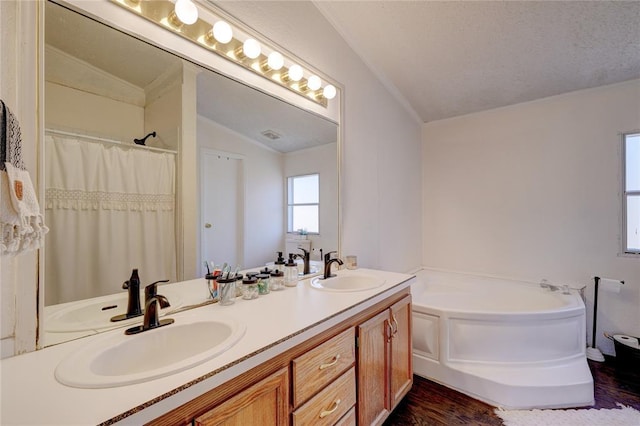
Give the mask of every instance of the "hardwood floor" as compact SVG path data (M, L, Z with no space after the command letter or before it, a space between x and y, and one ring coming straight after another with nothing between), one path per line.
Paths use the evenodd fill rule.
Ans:
M499 426L503 424L501 420L494 412L494 407L421 377L415 376L413 388L387 420L384 425L427 425L431 426L476 425L480 426L493 425ZM615 359L608 356L605 363L589 362L594 381L595 406L586 408L617 408L616 403L620 403L640 410L640 374L634 374L627 372L621 373L615 366Z

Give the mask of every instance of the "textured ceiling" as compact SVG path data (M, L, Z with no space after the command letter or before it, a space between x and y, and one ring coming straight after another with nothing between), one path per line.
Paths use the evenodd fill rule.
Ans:
M514 1L499 2L469 1L349 1L345 2L315 1L316 5L353 48L392 91L414 111L422 122L426 122L528 101L582 89L640 78L640 2Z

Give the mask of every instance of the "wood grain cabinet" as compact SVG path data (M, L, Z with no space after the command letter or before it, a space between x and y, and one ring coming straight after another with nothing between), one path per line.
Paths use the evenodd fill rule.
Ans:
M411 388L413 381L411 342L411 296L407 295L388 309L384 310L358 326L358 425L378 425L383 423L390 413Z
M252 425L272 425L283 426L288 424L289 405L288 400L289 392L288 369L284 368L244 390L228 400L194 419L193 424L197 426L222 425L235 425L239 426Z
M334 337L308 352L292 360L293 392L293 405L295 410L292 415L292 422L293 426L306 425L335 425L356 404L355 343L355 329L352 327Z
M413 382L411 336L411 297L409 288L405 288L330 329L323 332L242 374L223 385L213 389L149 423L155 425L269 425L310 425L347 426L381 424L409 390Z

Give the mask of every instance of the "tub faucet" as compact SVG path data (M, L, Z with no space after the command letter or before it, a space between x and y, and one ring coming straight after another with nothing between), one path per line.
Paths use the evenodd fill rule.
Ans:
M548 280L544 279L542 279L540 283L540 287L548 289L553 292L556 291L557 291L561 288L559 286L553 285L548 282Z
M335 277L335 274L331 274L331 267L332 263L336 262L339 265L343 265L343 261L340 259L336 257L337 258L331 258L331 254L334 253L338 253L334 251L332 251L325 254L324 255L324 274L323 279L327 279L331 277Z
M157 284L160 282L166 282L169 280L164 280L162 281L155 282L145 287L145 309L144 313L143 324L138 326L129 328L124 333L128 335L136 334L171 324L175 321L171 318L159 320L159 308L166 308L170 306L168 299L165 296L157 294Z
M301 258L303 261L304 268L303 269L303 275L308 275L310 272L310 252L304 248L298 247L298 250L301 250L303 253L303 255L298 254L294 254L295 259L296 258Z

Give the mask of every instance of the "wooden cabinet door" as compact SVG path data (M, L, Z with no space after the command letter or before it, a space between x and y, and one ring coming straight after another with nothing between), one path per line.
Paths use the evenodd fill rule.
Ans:
M412 344L411 321L412 317L411 304L411 295L407 296L391 306L391 323L392 329L391 350L390 381L391 389L390 393L391 399L391 408L393 409L408 392L413 384L412 353Z
M373 425L381 424L391 411L389 391L389 371L390 353L388 341L391 337L390 322L390 311L386 309L380 313L358 326L358 411L358 425Z
M289 390L288 369L284 368L255 384L195 419L193 424L197 426L206 425L232 425L236 426L257 425L287 425L289 410Z

